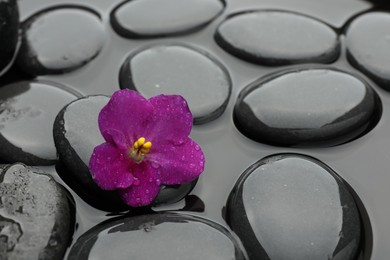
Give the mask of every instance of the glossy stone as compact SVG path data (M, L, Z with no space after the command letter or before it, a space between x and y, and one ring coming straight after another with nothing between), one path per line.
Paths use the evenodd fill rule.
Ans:
M16 0L9 0L7 1L0 1L0 76L11 66L13 61L16 54L18 40L19 20L19 15L18 8Z
M64 86L53 82L45 81L33 81L29 82L25 81L8 85L0 88L0 159L7 162L22 162L31 165L43 165L54 164L57 159L57 154L52 135L52 128L55 117L62 107L78 97L79 94L70 90Z
M229 198L227 206L228 223L241 239L247 250L250 259L355 259L359 251L359 245L361 237L361 223L356 203L344 181L329 167L316 159L307 156L295 154L280 154L264 158L251 166L243 173L237 182Z
M89 62L98 55L104 45L105 35L104 29L99 16L94 11L81 7L63 7L50 8L37 13L23 23L22 44L18 58L18 64L25 72L34 75L56 74L69 72L79 68Z
M221 63L209 54L201 50L185 45L173 44L175 45L153 45L130 54L122 66L120 73L120 85L122 89L129 88L136 90L146 97L151 97L160 94L178 94L183 96L187 101L194 118L194 124L201 124L219 117L223 113L228 103L230 97L232 86L230 77L227 71Z
M296 13L272 10L266 10L262 11L250 11L233 14L218 27L215 36L217 43L226 51L238 57L247 61L259 64L272 66L302 63L330 63L339 57L340 51L338 36L336 32L330 27L324 23L316 19Z
M35 169L19 164L15 164L4 170L0 175L0 196L1 200L0 215L0 229L1 233L0 246L0 259L40 259L44 260L59 259L63 258L71 238L73 230L74 215L70 214L72 205L69 202L68 194L63 187L56 183L52 177L39 172Z
M88 203L97 208L108 211L124 211L130 207L124 204L116 191L106 191L97 186L92 178L88 167L90 158L95 147L105 142L99 130L98 123L98 116L100 111L109 102L109 97L105 96L89 96L77 100L64 107L57 116L53 127L54 140L59 156L61 164L57 166L57 170L62 179L82 198ZM161 191L155 201L154 205L169 204L174 203L184 198L194 187L197 181L198 180L180 185L162 186Z
M118 5L111 13L111 23L114 30L120 35L127 38L146 38L170 36L190 33L199 30L210 22L223 11L226 3L222 0L133 0L131 1L125 1Z
M116 219L94 227L79 238L71 250L68 259L112 259L123 260L131 258L135 260L140 259L185 259L190 260L209 259L218 260L235 259L239 260L244 259L243 254L239 248L237 243L231 234L223 227L218 224L202 218L188 215L165 213L164 214L146 215Z
M321 68L313 69L297 68L266 76L252 83L241 92L237 100L234 110L234 122L240 132L255 141L283 146L329 146L341 144L352 140L370 131L377 123L381 114L381 103L378 96L364 80L350 74L338 70Z
M390 90L390 13L380 12L370 12L357 17L349 26L346 33L347 56L351 64L366 74L382 87L387 90Z

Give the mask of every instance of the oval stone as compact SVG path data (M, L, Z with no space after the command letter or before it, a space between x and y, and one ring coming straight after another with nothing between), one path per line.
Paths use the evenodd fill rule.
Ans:
M329 146L341 144L355 139L371 130L376 124L380 118L382 106L378 96L370 86L361 78L338 70L321 68L313 69L297 68L266 76L250 84L239 95L234 110L234 123L241 133L255 141L282 146Z
M0 76L11 66L16 54L19 32L19 15L18 8L16 0L9 0L7 1L0 1Z
M251 166L241 175L230 195L227 206L227 222L232 229L241 239L247 250L250 259L344 259L355 259L360 250L359 246L361 237L361 222L357 205L347 185L333 170L323 163L311 157L295 154L280 154L264 158Z
M102 190L94 181L89 170L89 161L95 147L105 142L99 130L98 121L98 116L101 110L109 102L109 97L96 95L82 98L76 100L64 107L57 116L55 121L53 130L55 146L56 146L61 164L57 165L57 171L62 179L84 200L96 208L107 211L124 211L130 207L124 204L116 191L110 191ZM194 187L197 181L198 180L180 185L172 185L162 186L159 194L155 200L153 205L170 204L175 203L184 198Z
M105 34L103 25L98 14L91 10L81 7L65 7L60 7L50 8L37 13L25 21L22 26L23 31L22 36L22 45L18 57L18 65L27 73L33 75L58 74L72 71L81 67L96 57L104 46Z
M14 164L0 172L0 206L0 230L1 234L0 245L0 259L40 259L45 260L58 259L62 259L69 244L73 233L74 226L74 212L69 193L50 176L45 174L38 170L21 164Z
M68 259L115 259L119 260L136 259L180 259L193 260L206 259L221 260L232 259L241 260L245 259L243 254L233 236L222 226L214 222L198 217L186 215L167 213L162 214L148 215L144 215L113 220L100 225L96 226L81 236L71 249Z
M290 12L271 10L266 10L262 11L250 11L233 14L226 19L218 28L215 35L216 42L226 51L237 57L250 62L269 66L303 63L330 63L338 58L340 53L340 48L338 36L334 29L319 20L303 15Z
M161 45L150 46L132 53L126 60L122 66L120 73L120 85L122 89L129 88L138 91L147 98L161 94L171 94L182 95L187 101L194 118L194 124L200 124L205 123L218 117L224 112L230 98L232 87L231 79L227 71L223 65L209 54L201 50L186 45L179 44Z
M349 26L346 33L347 55L348 59L352 65L366 74L374 80L379 85L385 89L390 91L390 13L380 12L370 12L357 17Z
M167 0L163 1L159 0L134 0L132 1L125 1L117 6L112 12L110 16L113 29L120 35L127 38L147 38L168 36L186 34L199 30L205 26L221 13L225 6L224 0Z
M57 159L57 152L54 144L52 132L54 119L60 110L68 103L80 96L80 94L60 84L49 81L26 81L11 84L0 88L0 159L6 162L22 162L31 165L45 165L54 164Z

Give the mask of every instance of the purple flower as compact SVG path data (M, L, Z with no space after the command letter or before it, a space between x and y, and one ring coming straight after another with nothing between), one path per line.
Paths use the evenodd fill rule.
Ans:
M160 95L146 99L133 90L120 90L115 92L108 103L100 112L98 121L100 130L106 142L96 147L90 159L89 166L94 181L104 190L118 190L124 202L133 207L149 205L159 193L161 184L171 185L185 183L195 179L204 171L205 158L200 146L189 137L192 126L192 115L184 98L177 95Z

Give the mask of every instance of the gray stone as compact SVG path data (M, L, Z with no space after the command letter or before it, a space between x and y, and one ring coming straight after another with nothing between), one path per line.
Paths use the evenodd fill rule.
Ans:
M244 260L244 255L239 247L237 242L227 229L216 223L209 220L193 216L181 214L163 213L164 214L145 215L116 219L94 227L81 236L74 245L71 250L68 259L108 259L125 260L130 259L134 260L149 259L178 259L197 260L202 259L225 260L227 259ZM111 250L113 245L115 245L115 250Z
M0 176L1 181L0 186L0 258L12 260L27 259L62 259L68 246L73 232L74 212L70 203L69 195L64 188L57 183L52 177L41 172L33 168L28 167L22 164L14 164L2 172Z
M227 206L227 222L232 229L241 239L248 252L250 259L313 259L355 259L360 251L361 230L362 224L358 207L348 185L336 173L323 163L311 157L295 154L280 154L264 158L251 166L241 175L230 195Z
M349 73L329 68L295 68L266 76L255 81L242 90L237 100L234 110L234 123L241 133L255 141L282 146L331 146L341 144L353 140L370 131L377 123L381 116L382 106L379 97L366 81Z

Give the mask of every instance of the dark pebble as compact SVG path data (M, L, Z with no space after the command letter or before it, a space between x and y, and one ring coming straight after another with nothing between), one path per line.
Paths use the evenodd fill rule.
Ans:
M329 146L341 144L357 138L371 130L376 124L380 118L382 106L378 96L364 80L350 74L333 69L302 69L298 68L266 76L252 83L241 92L237 100L234 110L234 122L240 132L255 141L282 146Z
M186 45L178 44L170 45L153 45L130 54L122 66L120 73L120 85L122 89L128 88L136 90L146 97L151 97L160 94L175 94L182 95L187 101L194 118L194 124L200 124L208 122L220 116L225 110L230 97L232 86L231 80L227 71L223 65L209 54L201 50Z
M339 57L340 52L340 48L338 36L334 29L319 20L303 15L290 12L271 10L263 11L251 11L234 14L228 17L218 28L215 35L216 42L226 51L240 58L253 63L271 66L304 63L330 63Z
M90 158L95 147L105 142L99 130L98 123L98 117L100 110L109 102L109 97L105 96L91 96L79 99L71 103L61 110L54 123L54 139L61 163L57 166L57 170L62 179L82 198L88 203L99 209L107 211L124 211L130 207L124 204L116 191L106 191L99 188L92 178L88 167ZM161 191L153 205L170 204L180 201L195 187L196 181L180 185L162 186Z
M168 36L186 34L199 30L205 26L223 11L225 6L225 2L221 0L189 0L185 1L179 0L167 0L163 1L159 0L139 0L137 1L125 1L117 6L112 12L110 16L113 29L120 35L127 38L147 38Z
M69 244L73 231L74 215L70 212L73 212L68 195L64 188L54 181L51 176L44 174L22 164L15 164L6 169L0 174L0 195L1 199L0 206L0 259L62 259Z
M241 260L245 259L243 254L233 236L222 226L214 222L198 217L187 215L164 213L165 214L145 215L118 219L101 224L93 228L80 237L71 249L68 259L112 259L121 260L130 259L134 260L149 259L181 259L192 260L206 259L221 260L232 259Z
M53 124L55 117L62 108L80 95L57 83L46 81L26 81L8 85L0 88L0 160L11 163L18 162L22 162L31 165L45 165L54 164L57 159L57 152L55 148L52 133Z
M0 1L0 76L11 66L16 54L19 32L19 15L18 8L16 0L8 0L6 1Z
M346 33L347 56L352 65L366 74L370 77L383 88L390 91L390 13L380 12L370 12L357 17L349 26Z
M65 6L46 9L37 13L25 21L22 26L23 31L22 36L22 45L18 57L18 65L27 73L33 75L59 74L69 72L79 68L86 64L96 57L104 46L105 38L104 27L98 14L93 11L83 7L67 7Z
M360 250L361 228L361 222L358 208L350 192L349 187L335 172L326 165L315 159L307 156L294 154L283 154L267 157L250 166L241 176L237 182L229 198L227 206L227 222L232 229L241 239L247 250L250 259L341 259L355 259Z

